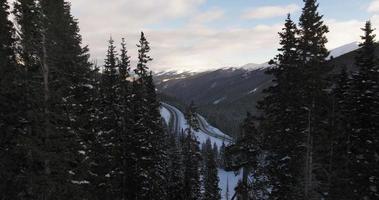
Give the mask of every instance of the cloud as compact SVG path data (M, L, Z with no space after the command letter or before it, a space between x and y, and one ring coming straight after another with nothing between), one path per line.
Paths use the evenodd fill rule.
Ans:
M201 24L209 23L214 21L222 19L224 16L225 11L219 8L213 8L209 10L202 13L200 13L192 19L191 18L190 24L196 25Z
M263 19L277 17L287 15L285 14L296 12L300 10L300 8L298 5L294 4L289 4L291 5L283 6L267 6L255 8L251 9L246 11L242 16L243 19Z
M105 56L107 45L107 41L111 35L116 40L116 44L120 42L120 38L126 37L129 53L135 61L137 57L137 49L135 45L139 39L140 30L144 31L151 45L151 55L154 59L150 66L157 71L170 69L189 70L196 71L225 66L239 66L253 61L264 62L274 55L277 42L277 33L280 29L281 25L266 26L262 25L244 29L224 27L220 29L209 28L207 24L211 23L224 17L224 11L220 8L199 9L206 0L156 0L152 1L116 0L105 1L101 0L83 0L72 0L73 15L78 18L84 44L89 44L91 56L101 65ZM178 27L164 27L158 25L161 23L171 23L179 19L187 23Z
M379 10L379 0L373 0L369 5L367 9L368 12L378 12Z
M153 57L158 58L154 62L154 66L159 66L159 70L178 69L196 71L229 66L239 66L253 61L260 62L265 62L273 56L277 47L278 39L277 33L280 29L282 25L275 25L271 26L258 26L247 29L234 29L222 30L202 28L192 29L190 28L177 30L155 31L150 32L150 39L153 46Z
M145 0L141 1L129 0L72 0L73 15L78 18L84 44L89 44L92 59L96 59L100 66L103 62L107 46L107 41L110 35L116 40L116 44L120 43L120 38L126 37L129 53L135 63L137 56L137 49L135 45L139 39L140 30L144 31L152 47L151 55L154 59L150 66L154 71L168 70L172 69L198 71L228 66L240 66L250 62L263 63L275 56L279 43L278 33L283 26L281 19L277 24L260 24L249 27L243 26L243 28L238 26L239 19L232 19L225 16L225 8L207 8L203 6L206 0ZM344 21L332 19L324 19L330 30L328 36L329 42L326 46L330 49L355 41L359 41L362 34L361 28L365 21L353 20ZM212 26L216 20L236 20L236 24L219 26ZM281 15L285 15L290 10L297 11L298 7L294 5L275 8L291 8L289 9L281 9ZM375 15L371 17L374 27L379 27L379 15ZM279 16L280 11L275 11L275 15Z
M362 30L360 29L364 27L365 21L356 20L340 21L332 19L326 19L325 22L329 27L330 31L327 36L329 41L327 45L328 48L331 49L341 46L348 43L357 41L360 42L361 40L360 36L364 35ZM374 15L370 17L370 18L373 28L378 28L375 30L375 34L379 34L379 15Z

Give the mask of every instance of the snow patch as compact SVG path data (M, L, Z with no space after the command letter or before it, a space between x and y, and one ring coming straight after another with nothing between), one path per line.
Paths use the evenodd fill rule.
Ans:
M226 172L225 170L221 169L218 170L219 183L219 187L221 190L221 194L222 200L226 200L227 199L226 196L227 187L228 187L229 193L229 200L233 196L235 192L234 190L236 187L238 183L238 182L242 177L241 173L237 175L233 172Z
M171 116L169 111L165 108L164 107L160 107L160 112L162 117L167 125L169 124Z
M359 43L357 42L351 42L353 43L346 44L337 48L334 49L330 51L330 54L328 58L329 60L332 57L336 58L337 57L341 56L345 54L358 49L359 47Z
M216 105L225 100L226 100L226 97L223 97L213 102L214 105Z

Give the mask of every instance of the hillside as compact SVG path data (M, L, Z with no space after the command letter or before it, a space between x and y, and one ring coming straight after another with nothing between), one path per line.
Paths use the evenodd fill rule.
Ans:
M193 100L199 107L200 113L206 117L210 123L219 128L226 133L230 135L235 135L239 130L239 124L243 119L247 111L257 115L256 103L263 97L262 92L265 88L269 87L272 82L272 76L265 74L266 68L250 69L246 67L238 68L225 68L217 70L198 73L176 73L172 72L157 74L156 81L158 91L171 103L175 103L181 107ZM350 70L355 70L354 66L357 44L351 43L331 51L331 59L329 62L330 66L333 66L332 74L338 74L344 65ZM376 54L379 55L379 49Z

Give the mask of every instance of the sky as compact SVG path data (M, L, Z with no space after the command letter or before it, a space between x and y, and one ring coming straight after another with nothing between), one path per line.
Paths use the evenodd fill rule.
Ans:
M200 71L224 67L236 67L251 63L264 63L274 57L277 52L279 39L277 34L283 26L287 13L291 13L294 20L298 21L303 5L303 0L70 0L72 5L72 14L78 19L84 45L89 45L92 61L96 61L100 66L103 62L107 47L107 42L111 36L118 45L122 37L126 39L130 56L135 62L137 55L137 45L141 31L143 31L151 45L151 56L154 60L150 64L151 69L157 72L170 70L187 71ZM318 0L320 6L319 10L330 30L327 47L331 49L359 40L362 33L360 29L369 18L375 27L379 27L379 0Z

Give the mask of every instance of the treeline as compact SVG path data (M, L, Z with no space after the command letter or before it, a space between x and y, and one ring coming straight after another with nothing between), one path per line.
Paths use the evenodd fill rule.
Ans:
M174 135L166 131L161 119L156 91L148 64L152 59L149 55L149 43L142 32L138 46L138 62L135 68L131 69L126 43L123 38L118 51L113 39L110 39L105 61L101 70L89 62L88 47L83 47L77 20L71 15L70 4L63 0L17 0L11 12L6 0L0 0L0 181L0 199L6 200L25 199L42 200L65 199L101 199L124 200L128 199L195 200L199 199L210 200L220 199L218 183L216 160L209 152L202 158L199 149L199 145L192 133L191 125L182 141ZM14 17L14 22L9 21L11 13ZM206 161L202 172L202 160Z
M328 66L329 54L326 48L328 28L323 21L323 17L318 11L318 4L316 0L306 0L297 26L288 15L283 30L280 34L280 54L270 63L274 66L268 72L275 77L273 86L266 90L264 100L259 103L258 108L262 111L263 115L256 118L249 116L244 124L253 124L249 127L245 127L242 135L235 145L226 150L230 155L250 155L242 158L229 161L231 166L247 169L252 181L247 181L240 186L241 199L274 199L293 200L316 199L355 200L360 199L371 200L379 198L379 148L379 62L375 52L377 46L370 21L365 24L361 43L355 61L356 70L349 72L344 68L338 76L332 75L331 71L334 66ZM233 151L236 146L243 151ZM249 141L241 144L244 139Z

